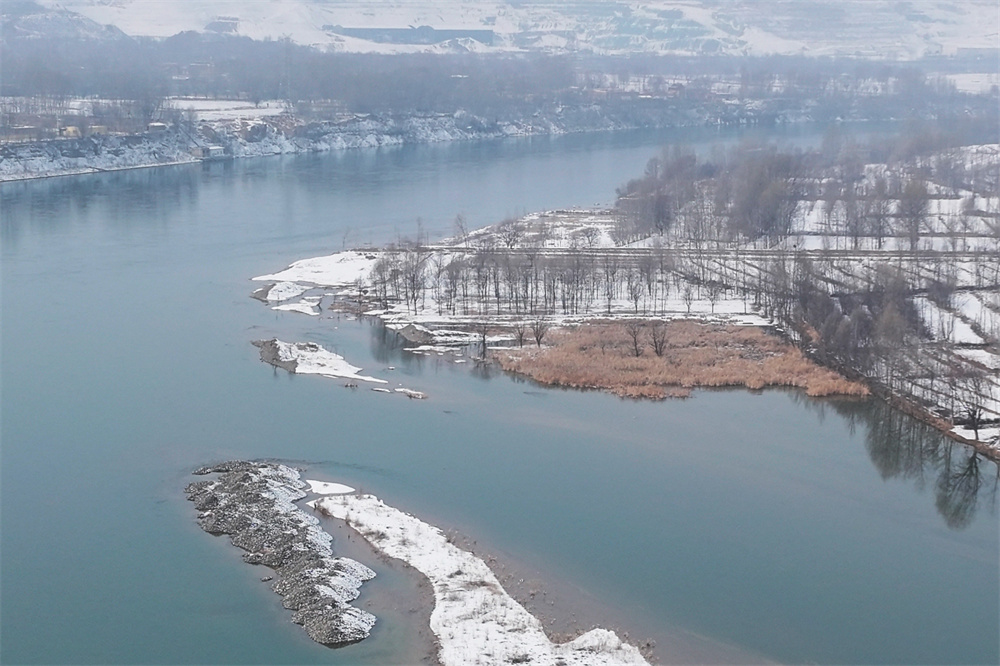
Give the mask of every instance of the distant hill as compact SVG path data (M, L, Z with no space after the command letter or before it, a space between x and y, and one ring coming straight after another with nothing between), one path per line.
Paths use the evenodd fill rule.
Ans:
M26 0L4 0L0 13L0 35L5 42L28 39L67 39L88 41L121 40L130 39L125 33L112 25L103 25L78 13L58 8L47 8L37 3Z
M530 51L618 54L637 53L759 55L775 54L834 55L908 60L930 55L951 55L962 49L998 49L998 0L910 0L905 2L874 0L666 0L647 2L590 1L402 0L370 1L346 0L274 0L250 2L243 0L38 0L50 9L77 13L99 25L112 25L132 36L167 37L187 30L241 35L257 39L282 39L336 51L391 53L473 51L489 52Z

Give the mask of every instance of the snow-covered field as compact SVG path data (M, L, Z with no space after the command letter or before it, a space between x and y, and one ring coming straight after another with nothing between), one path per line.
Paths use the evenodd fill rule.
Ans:
M972 330L970 326L955 313L941 308L935 303L924 297L916 297L911 300L916 306L930 335L936 340L959 344L978 345L986 344L984 340Z
M277 281L267 292L267 301L287 301L304 293L312 286L320 286L332 288L353 285L361 278L365 278L370 272L378 256L376 252L362 252L348 251L327 256L305 259L295 262L287 268L276 273L254 277L253 281Z
M553 666L639 664L647 663L637 648L621 641L613 631L596 628L564 644L553 643L543 631L541 623L506 592L490 569L480 558L453 545L439 529L384 503L372 495L341 494L312 501L310 505L331 516L345 521L382 553L405 562L427 576L433 588L435 603L429 623L440 644L439 659L444 666L465 666L527 663Z
M237 0L187 0L178 3L159 0L43 0L43 5L75 11L100 24L113 24L129 35L166 37L188 30L235 34L258 39L290 38L296 42L338 51L392 53L467 51L577 51L614 54L632 53L832 55L913 59L924 55L953 54L964 48L997 48L998 17L994 0L965 0L961 3L915 0L903 4L868 0L802 0L771 2L765 12L751 0L671 0L562 3L551 0L527 3L496 0L397 0L375 3L358 0L271 0L262 3ZM392 39L342 29L406 29L420 26L446 31L480 31L464 37L459 33L443 33L437 43L421 44L404 36Z
M195 113L199 121L207 121L211 122L235 119L257 119L272 116L276 116L286 112L286 103L281 100L266 100L257 105L244 100L224 100L193 98L176 97L168 99L166 103L171 107L184 111Z

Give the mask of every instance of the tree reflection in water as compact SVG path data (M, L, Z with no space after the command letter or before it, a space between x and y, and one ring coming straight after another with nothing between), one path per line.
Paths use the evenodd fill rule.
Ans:
M872 462L884 480L898 478L912 481L920 491L931 485L935 493L935 505L948 527L961 530L971 524L981 506L985 505L992 515L996 513L1000 472L1000 466L978 454L973 448L952 440L933 428L877 399L856 400L821 399L809 398L800 391L789 391L791 398L816 413L822 423L829 408L847 420L852 436L863 426L865 447ZM431 358L404 352L404 348L411 345L400 336L373 319L372 353L382 363L397 362L415 370L424 367ZM502 373L495 365L476 362L469 367L471 375L486 381Z
M950 439L934 429L878 400L845 401L803 399L807 405L822 410L828 405L849 421L852 434L859 425L865 428L865 446L870 458L883 479L899 478L913 480L918 489L926 487L929 481L933 483L936 507L950 529L961 529L971 524L979 508L985 504L992 515L996 512L998 486L1000 482L1000 466L977 453L973 448Z

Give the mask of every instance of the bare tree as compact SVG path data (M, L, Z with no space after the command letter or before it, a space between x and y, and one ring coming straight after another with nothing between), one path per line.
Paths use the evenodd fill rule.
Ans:
M916 251L921 235L921 228L925 221L929 205L929 197L926 183L921 179L914 177L909 180L904 187L898 203L898 215L904 231L909 241L910 251Z
M549 329L549 324L544 320L539 318L532 321L530 326L532 334L537 346L540 347L545 336Z
M468 245L468 231L466 217L460 213L455 216L453 224L455 236L457 240L467 247Z
M694 291L693 287L690 283L686 283L682 291L682 298L686 306L687 314L690 314L692 305L694 300Z
M480 322L475 325L475 329L480 337L480 352L481 358L485 359L486 357L488 346L488 337L491 327L489 323L485 322Z
M427 274L427 263L431 253L419 247L414 247L407 250L404 254L401 266L402 275L407 304L412 307L413 312L417 312L419 304L423 297L426 288Z
M708 296L711 306L711 312L714 313L715 307L717 302L725 288L725 285L718 281L714 280L709 282L708 287Z
M643 295L645 288L640 276L635 271L629 270L626 274L627 291L630 299L633 303L634 307L634 312L638 314L638 305Z
M645 327L643 323L639 321L631 320L624 324L625 331L632 343L632 350L635 357L641 356L643 349L641 342L642 334Z
M519 347L523 347L528 330L528 325L523 321L517 321L512 327L514 335Z
M888 186L884 177L878 177L864 202L864 210L869 232L876 240L878 249L881 249L888 231L891 208L891 203L888 192Z
M497 235L504 246L508 249L512 249L520 243L524 233L524 226L522 222L513 218L505 218L497 227Z
M667 344L667 330L663 323L659 321L652 321L649 326L649 336L654 352L657 357L662 357L666 349Z
M967 425L973 430L975 439L979 440L979 430L983 423L984 417L984 405L991 400L992 386L983 370L968 368L958 376L958 399L961 406L961 414Z
M865 217L859 204L856 192L853 184L848 184L845 188L843 193L844 227L852 242L852 248L857 250L861 237L864 232Z

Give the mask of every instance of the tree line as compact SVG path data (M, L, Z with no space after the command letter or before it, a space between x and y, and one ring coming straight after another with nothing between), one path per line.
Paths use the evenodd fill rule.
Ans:
M624 245L646 237L668 233L694 243L721 243L763 240L772 244L788 237L803 202L820 202L831 231L849 238L855 249L864 237L874 238L879 248L890 235L903 235L914 251L925 233L930 193L926 184L929 178L955 192L962 190L989 197L1000 191L1000 177L993 162L971 162L962 156L949 156L946 149L970 143L997 141L998 131L995 119L984 118L952 123L946 131L917 123L907 126L901 134L890 139L862 143L843 137L835 125L828 130L820 149L784 149L775 144L743 142L727 150L714 147L706 157L685 146L670 146L648 162L644 175L629 181L617 190L615 243ZM885 172L870 174L864 170L868 164L887 164ZM975 209L975 198L966 202L970 211Z

